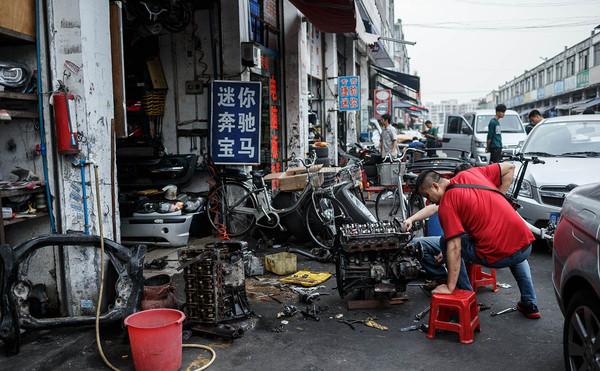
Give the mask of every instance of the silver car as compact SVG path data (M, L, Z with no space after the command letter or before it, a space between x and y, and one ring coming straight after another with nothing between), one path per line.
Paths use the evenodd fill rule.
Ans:
M526 221L538 227L545 228L551 219L555 220L560 212L567 194L578 185L600 182L600 115L579 115L551 118L543 121L534 128L529 135L521 150L526 157L537 156L546 164L529 164L518 198L520 206L519 212Z
M565 317L564 323L563 340L565 364L565 370L600 370L600 280L598 251L600 244L600 183L577 187L566 197L557 229L554 235L554 254L553 283L558 302Z

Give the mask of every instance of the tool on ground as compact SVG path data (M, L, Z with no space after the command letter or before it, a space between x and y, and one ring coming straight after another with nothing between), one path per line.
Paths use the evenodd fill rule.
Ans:
M480 312L483 311L491 309L491 306L484 303L478 303L479 308Z
M511 308L507 308L498 312L492 312L491 315L493 317L504 314L509 313L516 311L517 311L517 308L515 307L509 307Z
M421 321L426 314L430 311L430 306L428 306L420 312L415 315L415 321Z
M307 304L311 304L316 301L320 300L320 297L325 295L329 295L329 293L324 293L314 292L312 293L304 294L300 294L300 298L299 296L300 301Z
M354 324L359 323L364 323L364 321L362 320L354 320L342 319L338 319L337 322L346 324L353 330L355 330L356 329L354 325Z

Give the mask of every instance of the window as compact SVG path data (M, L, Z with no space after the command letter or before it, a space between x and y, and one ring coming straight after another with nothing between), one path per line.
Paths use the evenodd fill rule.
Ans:
M562 62L560 62L556 64L556 81L562 80L563 79L563 75L564 63Z
M450 134L458 134L460 133L461 121L462 121L460 117L458 116L451 116L449 117L448 118L448 122L447 133Z
M545 84L544 83L544 72L543 70L538 72L538 88L542 88Z
M594 53L593 57L594 63L595 66L600 65L600 42L594 45Z
M518 115L512 114L511 116L510 114L499 120L502 133L520 133L524 132L524 128ZM490 120L495 116L491 115L482 115L477 117L475 126L477 133L484 133L488 131L488 127Z
M567 59L567 72L566 76L571 76L575 74L575 57L574 55L568 58Z
M537 88L537 76L535 73L531 78L531 85L529 91L533 90Z
M586 49L580 52L579 53L579 71L583 71L588 69L589 67L589 49Z
M546 73L546 83L549 84L552 82L553 82L553 77L554 70L553 66L551 66L547 68Z

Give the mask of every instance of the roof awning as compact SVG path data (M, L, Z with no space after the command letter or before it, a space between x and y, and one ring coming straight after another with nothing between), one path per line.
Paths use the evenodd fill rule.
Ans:
M331 33L355 33L357 25L357 17L360 18L357 14L356 6L353 0L289 0L293 5L308 18L309 21L321 31Z
M421 91L420 90L420 77L408 74L398 72L379 67L380 66L373 66L376 71L393 80L397 82L398 84L403 85L417 92Z
M390 87L385 85L378 81L378 85L384 88L392 90L392 94L397 96L401 98L402 99L413 102L418 105L418 100L412 97L401 91L395 87L390 88Z
M580 104L573 108L573 112L578 113L582 113L586 111L587 109L595 106L600 104L600 98L594 98L584 103L580 103Z
M581 101L569 103L561 104L557 105L556 108L558 110L569 110L577 106L585 104L593 99L587 99Z

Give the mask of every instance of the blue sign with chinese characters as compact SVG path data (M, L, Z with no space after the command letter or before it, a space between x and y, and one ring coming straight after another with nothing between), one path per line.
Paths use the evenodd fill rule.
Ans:
M212 81L211 98L211 156L215 164L246 165L255 165L260 163L261 96L261 83L244 81L217 81Z
M360 110L360 82L358 76L339 76L338 79L338 106L340 111L356 111Z

